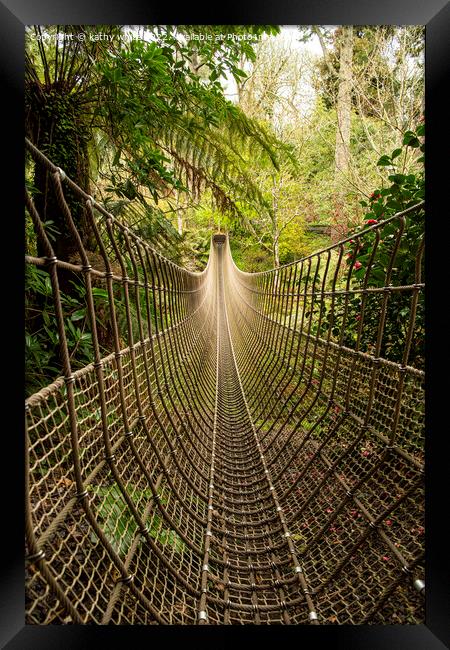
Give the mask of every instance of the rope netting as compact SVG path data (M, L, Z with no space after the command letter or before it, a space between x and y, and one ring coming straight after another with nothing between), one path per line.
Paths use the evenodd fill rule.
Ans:
M79 262L58 259L31 197L26 206L45 255L27 257L28 264L46 271L56 319L62 376L26 399L27 444L26 471L26 623L161 624L361 624L424 623L423 371L414 360L418 310L423 307L422 244L408 253L417 260L407 284L398 257L410 228L423 224L423 204L388 219L300 261L266 272L248 274L235 267L226 234L213 235L208 265L202 273L193 273L167 260L77 186L28 142L27 147L36 163L45 166L68 231L78 247ZM68 314L61 298L60 279L67 273L83 286L93 351L92 362L74 371L67 343ZM83 206L95 239L98 263L93 265L66 202L67 188ZM370 238L367 265L356 275L356 250ZM388 338L394 306L403 309L395 344ZM110 352L99 344L99 329L109 327ZM386 253L380 282L377 250Z

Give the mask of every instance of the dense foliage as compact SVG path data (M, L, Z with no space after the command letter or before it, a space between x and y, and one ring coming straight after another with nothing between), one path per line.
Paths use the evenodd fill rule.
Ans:
M225 70L237 80L245 74L237 64L244 58L254 56L251 44L244 40L219 40L214 37L223 31L221 26L205 27L185 26L146 26L146 40L133 33L129 41L119 26L68 26L59 30L55 27L29 29L27 43L26 112L27 133L31 140L85 190L110 201L140 202L146 211L145 220L151 223L158 222L167 230L168 213L172 212L179 192L195 201L206 187L215 203L222 210L236 211L236 199L261 200L260 193L251 181L242 165L241 149L255 148L277 166L277 141L271 132L248 118L239 108L225 98L219 77ZM36 164L33 183L41 198L45 216L53 220L65 241L64 228L48 200L46 178ZM76 223L87 236L81 207L68 196ZM277 33L278 28L260 26L249 29L254 36ZM211 36L211 41L200 41L195 37L206 32ZM238 36L244 28L234 27L226 30ZM92 239L86 238L87 247L96 248ZM72 250L69 241L60 254ZM106 34L111 40L94 40ZM176 239L177 232L172 227L171 238Z
M180 196L187 197L187 205L196 204L206 191L216 210L238 214L237 201L265 202L242 165L242 152L257 148L259 156L277 167L277 157L284 154L284 147L271 132L252 120L225 97L219 78L225 71L237 80L245 76L239 65L246 58L254 58L251 42L241 38L219 39L224 26L146 26L145 35L134 32L126 39L126 30L119 26L66 26L28 27L26 70L26 132L31 141L83 189L103 202L111 212L167 256L181 263L189 263L198 251L180 236L171 219ZM26 277L26 333L27 392L35 390L61 372L58 360L58 337L48 278L44 270L30 269ZM77 262L77 244L66 227L45 167L27 158L27 188L32 196L58 258ZM91 337L83 304L84 283L74 274L61 272L60 283L68 331L68 346L74 368L82 366L91 355ZM96 255L97 245L83 206L67 187L65 195L85 247L91 257ZM43 255L42 246L27 214L26 227L26 252L31 255ZM227 32L237 37L248 31L254 36L278 33L278 27L258 26L249 28L226 27ZM103 352L111 351L111 337L105 335ZM98 299L104 289L100 286L94 289ZM198 35L207 33L211 39L199 40ZM98 322L100 330L108 327L106 322Z
M422 124L415 130L413 126L423 111L423 40L421 27L361 26L353 30L351 60L350 127L346 170L335 168L342 100L343 29L312 27L287 31L275 26L155 26L68 25L27 27L26 50L26 132L31 141L68 174L81 187L106 205L109 211L167 257L195 271L204 268L208 257L211 231L227 229L236 265L251 272L266 269L302 258L350 232L356 232L420 201L424 195ZM31 393L60 374L57 330L47 272L30 266L25 277L27 392ZM27 189L32 196L57 257L77 262L77 245L66 228L45 169L28 157L26 169ZM69 272L59 275L72 368L82 367L93 355L82 280ZM388 299L386 329L381 354L400 362L411 309L401 295ZM397 252L392 276L397 284L415 283L415 254L424 232L420 219L406 218L407 236ZM362 286L374 244L374 231L368 231L358 251L349 244L345 250L355 286ZM370 280L373 286L383 286L394 241L387 223L375 250ZM99 251L83 206L66 187L66 197L87 252L94 260ZM112 350L103 284L94 287L102 354ZM355 297L347 308L344 344L357 341L362 303ZM378 322L371 315L378 296L369 296L364 307L364 335L359 336L361 349L377 335ZM423 304L417 305L418 330L407 361L421 366L423 355ZM44 254L30 218L26 213L26 254L34 256ZM298 43L320 39L323 56L313 55ZM117 314L120 322L123 296L117 295ZM337 307L333 337L343 316ZM326 329L330 316L325 313L321 327Z
M358 227L350 231L349 236L365 233L356 240L350 239L345 248L346 265L351 268L354 288L372 287L379 288L392 284L398 286L409 286L423 282L424 209L405 214L403 226L399 231L399 221L388 218L423 201L425 196L424 161L424 123L415 130L405 133L402 147L394 150L391 155L384 155L378 160L378 165L389 169L390 186L375 189L368 201L362 201L361 205L365 209L364 222ZM402 364L423 368L424 364L425 318L423 300L419 301L415 309L415 319L411 317L412 304L409 292L391 292L386 302L385 322L380 324L380 305L384 299L383 294L356 295L350 298L346 314L343 342L351 348L359 338L361 349ZM419 159L423 166L417 174L402 174L401 161L408 148L420 149L422 155ZM335 336L339 333L343 322L345 300L337 298L341 303L335 316L333 328ZM386 220L387 224L379 229L372 227ZM414 326L408 346L410 322ZM381 342L376 350L378 337Z

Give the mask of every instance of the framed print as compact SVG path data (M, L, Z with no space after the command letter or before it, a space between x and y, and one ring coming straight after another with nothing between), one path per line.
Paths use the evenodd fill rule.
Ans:
M450 11L446 3L311 3L205 10L186 6L179 13L151 4L110 5L3 0L0 6L5 146L4 238L8 261L4 268L5 381L5 467L12 467L3 489L2 648L90 647L102 643L222 643L265 641L322 642L338 648L445 648L450 642L445 468L446 334L440 306L445 303L445 205L437 207L446 186L447 109L443 99L448 77ZM25 428L22 419L21 362L25 334Z

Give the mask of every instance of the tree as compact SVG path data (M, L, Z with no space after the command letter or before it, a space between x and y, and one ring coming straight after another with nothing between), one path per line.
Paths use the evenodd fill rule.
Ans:
M300 188L287 165L283 165L279 171L269 169L257 172L256 179L267 200L272 202L268 211L247 210L246 215L247 228L251 231L257 243L271 255L273 267L279 268L281 262L280 253L280 247L285 233L290 224L296 223L296 242L292 241L292 232L291 236L291 245L295 252L299 247L304 229L304 220L299 209Z
M106 154L97 172L108 166L111 193L120 199L139 200L144 204L153 203L153 209L164 221L164 214L157 205L163 199L175 211L172 201L179 192L189 192L194 199L208 187L221 210L236 210L236 200L247 193L258 200L259 194L248 178L242 183L241 147L258 147L276 165L275 138L250 120L224 97L220 78L226 71L241 79L245 74L236 66L243 56L251 56L252 48L248 41L216 39L222 26L146 26L145 39L135 34L131 40L124 40L124 28L99 26L65 26L61 32L57 26L28 30L27 75L27 132L32 141L62 167L70 177L89 193L93 191L89 176L94 167L91 153L101 139ZM35 169L34 186L45 219L52 220L62 235L58 241L57 255L68 258L77 248L62 224L58 223L58 211L52 207L47 176L41 177L38 164ZM90 249L95 245L83 216L83 209L68 193L69 202L86 247ZM227 28L227 32L272 33L276 27ZM198 41L199 32L209 35L209 40ZM106 34L112 38L106 41L99 37ZM200 77L197 71L203 67L204 74Z
M198 201L201 194L208 193L221 211L237 212L237 201L250 197L255 203L264 199L244 168L243 152L255 151L277 166L278 144L273 134L251 120L224 97L220 77L227 72L241 79L244 75L237 65L243 56L251 56L252 46L244 40L222 40L214 38L221 26L150 26L127 41L124 27L67 25L27 28L26 119L27 134L31 141L85 191L104 201L109 209L154 245L173 258L173 241L183 241L166 215L176 213L176 196L187 195L191 203ZM48 313L46 287L43 275L27 274L27 346L31 365L48 369L50 376L56 371L55 340L44 336L55 331L54 314ZM65 223L49 175L43 166L29 158L27 162L28 188L53 239L55 253L62 261L79 262L78 245ZM88 320L82 304L83 280L71 272L59 268L59 280L70 329L73 317L81 319L73 329L71 353L91 344ZM88 257L97 268L101 265L83 203L65 186L65 196ZM98 325L102 351L112 350L112 333L106 311L102 309ZM29 218L27 228L27 245L33 254L45 254ZM275 27L227 28L227 32L274 32ZM200 32L211 37L205 44L195 38Z
M83 26L70 26L43 27L27 28L25 77L26 133L32 143L52 159L58 161L59 166L87 193L91 194L89 147L92 136L90 123L95 104L93 92L95 81L95 64L104 52L98 41L81 40L80 35L87 36ZM52 223L59 235L55 242L55 252L58 257L68 259L76 250L76 245L61 216L49 176L44 166L37 162L34 166L33 184L35 191L35 202L43 221ZM93 245L93 238L88 225L84 208L69 190L67 194L75 223L79 227L84 245L90 249ZM118 27L98 26L92 29L93 33L102 31L110 37L117 33ZM37 240L38 254L43 253Z
M340 41L340 58L338 92L337 103L337 119L335 161L336 205L336 217L339 224L345 220L344 213L345 191L344 193L341 174L347 174L350 166L350 139L352 87L353 26L343 26ZM333 229L332 234L332 239L337 239L339 233L338 229Z
M318 36L323 52L325 62L331 75L338 78L337 85L336 114L337 118L335 148L335 169L334 173L335 183L334 212L334 220L332 230L332 239L337 240L342 232L342 225L346 226L345 205L345 188L342 177L347 175L350 167L350 146L351 122L353 63L353 26L349 26L343 26L335 32L334 37L335 45L339 51L339 66L337 70L332 64L321 28L317 26L312 27L312 32Z
M414 128L423 107L423 29L415 26L353 26L353 39L351 63L350 104L348 98L341 104L340 100L346 95L342 82L345 76L341 68L341 59L346 49L349 60L349 47L344 47L344 28L331 29L315 26L300 29L301 40L308 40L315 36L321 44L322 56L317 58L313 73L313 84L318 97L314 112L304 118L309 121L308 138L318 145L320 141L335 152L333 170L320 172L320 176L329 179L321 186L321 193L330 194L326 200L334 224L335 238L344 235L346 226L357 215L362 218L358 201L367 194L365 188L381 181L385 173L375 163L384 151L401 146L403 133ZM344 115L350 115L350 138L345 127L349 121L344 118L344 130L340 129L342 109L345 103ZM405 166L414 165L415 151L405 153ZM313 126L320 131L316 139L311 131ZM334 134L329 130L334 121ZM331 173L335 179L331 184Z
M302 95L307 66L307 57L297 49L292 38L266 39L255 48L256 59L250 64L247 78L242 85L239 95L239 106L250 116L274 131L278 138L284 142L289 155L278 170L261 162L253 167L252 176L266 199L266 209L249 211L245 224L261 247L270 253L273 266L277 267L281 264L280 245L284 253L283 239L289 227L295 223L295 237L291 227L290 238L293 253L299 251L304 229L303 206L302 195L303 183L298 174L298 152L296 148L296 140L301 122ZM250 164L256 162L253 155Z
M299 50L295 41L295 33L262 40L255 48L255 61L247 63L248 71L247 78L243 81L239 96L239 105L246 114L263 123L271 126L279 137L285 140L290 140L301 123L305 108L305 95L309 82L311 59L310 55Z

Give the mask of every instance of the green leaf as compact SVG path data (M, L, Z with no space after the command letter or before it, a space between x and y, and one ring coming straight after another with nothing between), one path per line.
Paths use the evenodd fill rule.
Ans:
M395 174L393 175L389 175L388 179L395 183L399 185L403 184L406 178L404 175L400 174Z
M72 321L76 321L85 318L86 312L85 308L83 308L72 313L71 318Z
M378 166L391 166L392 164L391 158L387 155L384 155L378 160L377 165Z
M391 155L391 159L393 159L397 157L402 153L402 149L400 148L396 149L395 149Z
M417 136L419 136L420 137L425 135L425 124L422 124L417 127L416 132Z
M93 295L101 298L108 299L108 293L106 290L96 287L92 289L92 291Z
M238 75L240 77L246 77L247 75L247 73L240 69L236 68L233 70L234 74Z
M113 166L117 166L120 160L121 153L121 149L119 148L116 152L116 153L113 160ZM114 188L107 188L107 191L114 191Z
M375 285L380 286L384 285L385 281L385 272L380 269L371 269L370 276L370 284L372 285L377 284Z
M71 320L66 320L68 329L75 339L78 339L79 337L77 333L77 330L73 324Z
M88 490L94 492L100 500L97 510L100 523L103 531L112 545L116 548L119 554L125 556L138 530L137 524L118 486L113 484L112 486L88 486ZM146 529L152 537L159 543L172 547L176 553L183 553L185 549L185 544L176 532L166 527L165 521L159 515L153 514L151 522L151 526ZM142 501L147 502L152 496L151 490L140 490L132 485L127 485L127 492L135 503ZM97 541L94 536L93 541Z
M420 146L420 143L415 133L410 131L408 131L404 134L403 143L404 145L416 148Z
M114 69L112 73L112 80L115 82L119 81L121 79L122 75L122 70L118 67Z
M387 207L393 209L394 211L398 211L402 209L403 206L402 205L397 199L389 199L386 204Z
M25 335L26 346L30 348L33 348L35 343L35 340L28 334Z
M385 209L383 205L379 203L377 203L373 205L373 210L375 214L376 217L379 218L381 216Z

